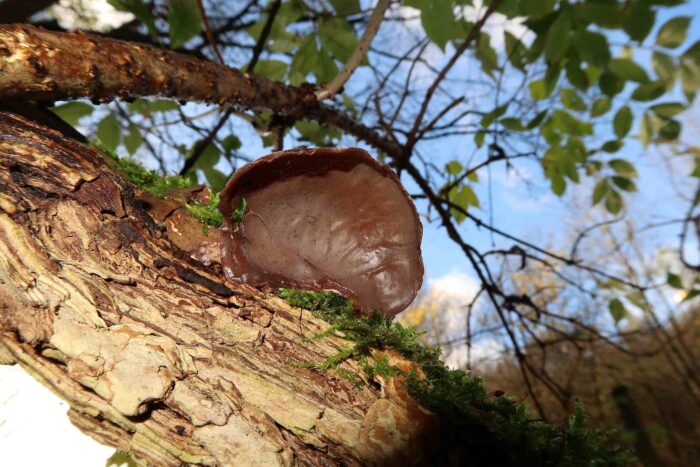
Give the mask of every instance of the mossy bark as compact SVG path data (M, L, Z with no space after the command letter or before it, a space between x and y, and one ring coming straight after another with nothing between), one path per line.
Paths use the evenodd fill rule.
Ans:
M358 388L334 370L319 372L290 362L319 362L352 344L335 337L305 341L327 328L328 324L272 295L250 288L225 282L217 256L217 229L210 229L207 235L177 202L177 196L162 202L140 193L109 168L99 152L16 114L0 111L0 364L16 363L69 403L69 419L91 437L131 454L137 461L152 465L200 464L205 465L374 465L422 463L435 448L435 419L407 394L401 377L370 381ZM362 375L359 366L350 359L339 367ZM408 370L411 364L391 354L392 363Z

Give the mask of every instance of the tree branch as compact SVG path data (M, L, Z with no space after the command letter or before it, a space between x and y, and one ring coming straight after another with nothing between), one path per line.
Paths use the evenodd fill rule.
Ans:
M218 231L210 228L208 237L175 198L155 199L139 192L110 169L99 152L13 114L0 112L0 359L0 363L17 363L69 403L71 421L101 442L131 453L141 462L153 465L373 465L404 464L433 454L435 420L406 393L405 385L384 378L381 391L372 385L356 387L333 370L319 372L287 362L322 362L352 344L332 334L323 339L307 339L328 330L328 324L306 311L292 307L276 297L225 280L215 253L201 254L218 241ZM362 375L359 363L349 359L340 368ZM413 365L389 352L390 365Z
M0 26L0 99L28 99L42 102L87 97L99 102L106 102L116 97L127 99L138 97L159 95L187 101L199 101L220 104L230 104L282 113L299 112L307 107L316 105L316 100L311 88L287 86L225 66L150 46L132 43L81 33L63 33L51 32L24 25Z

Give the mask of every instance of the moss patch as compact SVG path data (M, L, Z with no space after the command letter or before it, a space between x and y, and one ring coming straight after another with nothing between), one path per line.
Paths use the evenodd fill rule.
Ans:
M151 193L162 200L170 189L188 188L196 184L196 180L176 175L165 176L158 174L155 170L147 169L133 158L120 156L96 144L100 150L110 156L106 161L112 169L123 175L126 180L143 190ZM189 213L203 224L205 229L210 226L219 227L223 224L223 216L219 211L219 193L210 190L210 202L206 204L196 202L184 204Z
M307 365L321 371L333 368L347 358L355 357L361 361L368 375L394 376L401 371L385 361L371 357L370 348L392 349L419 365L425 376L422 380L414 373L406 374L408 390L420 403L440 418L447 446L444 459L436 460L436 464L473 465L617 466L626 465L630 462L629 452L609 445L610 430L591 430L585 427L585 412L579 402L566 427L558 427L530 417L526 405L517 403L508 397L496 397L489 395L481 378L461 370L451 370L441 361L439 348L426 346L418 342L416 329L404 327L377 314L367 317L356 315L351 302L333 293L282 289L278 295L293 306L307 309L330 324L330 329L315 338L321 338L333 332L342 333L343 337L354 342L353 347L344 350L322 362ZM356 376L346 375L350 381Z
M219 193L215 193L210 190L210 200L209 204L205 204L197 202L185 204L185 206L191 215L203 223L205 227L212 226L219 228L223 223L223 216L219 210L219 201L220 203Z

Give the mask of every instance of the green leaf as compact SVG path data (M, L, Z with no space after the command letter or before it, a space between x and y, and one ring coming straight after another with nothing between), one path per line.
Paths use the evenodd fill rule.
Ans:
M114 152L119 144L121 137L121 129L115 115L109 114L100 121L97 126L97 138L100 144L102 144L109 152Z
M288 69L288 63L278 60L259 60L255 68L255 73L266 77L272 80L283 81Z
M490 126L493 121L499 118L504 115L508 108L508 104L504 104L496 108L487 114L482 117L481 124L484 128Z
M319 30L319 36L322 46L330 51L334 58L344 63L347 61L357 46L357 38L351 25L347 20L340 18L331 18L320 23Z
M361 9L359 0L329 0L334 9L338 15L343 16L347 16L359 13Z
M206 171L210 169L219 162L221 155L219 150L215 145L210 143L204 148L191 168L190 171L200 170L204 171L206 177ZM193 151L200 143L201 139L193 144L187 157L189 158L194 156Z
M338 74L338 68L334 60L325 48L321 48L318 54L316 68L314 71L318 83L328 83Z
M479 200L471 187L467 185L460 185L459 187L455 187L450 190L448 197L450 201L465 211L471 206L479 207ZM466 218L465 214L459 210L451 207L451 213L458 224L461 224Z
M636 0L626 16L623 29L628 35L633 40L642 42L647 37L654 25L656 17L655 13L648 4Z
M586 162L585 167L586 173L589 177L595 175L601 171L602 167L602 163L599 161L594 160L590 160Z
M687 109L687 106L679 102L672 102L670 103L663 103L654 105L650 107L650 110L654 112L658 116L664 119L668 119L671 118Z
M109 4L118 10L132 13L135 17L146 25L150 35L156 37L158 36L158 31L155 24L155 21L150 9L143 0L107 0Z
M197 6L196 0L169 0L169 10L168 17L170 46L173 50L179 48L201 31L203 27L202 19Z
M237 225L241 223L244 217L247 206L246 199L242 196L241 196L237 207L232 213L231 217L233 222Z
M548 114L548 110L542 110L544 111L540 111L530 122L529 121L526 127L529 131L539 126Z
M565 193L566 189L566 180L559 174L554 174L551 178L551 189L557 196L561 197Z
M331 127L321 126L315 122L309 121L299 121L294 124L295 128L300 134L302 140L311 142L318 146L333 146L335 141L341 137L340 131Z
M608 212L615 215L619 213L623 206L623 202L622 198L619 193L615 190L611 188L608 191L605 203L605 206Z
M180 106L176 101L165 99L158 99L149 103L149 108L150 112L165 112L178 110Z
M610 301L608 305L609 311L613 319L617 323L623 319L627 315L627 311L623 303L619 299L615 298Z
M696 63L700 63L700 39L693 44L682 54L682 58L685 60L691 61Z
M637 171L633 164L626 160L622 159L613 159L608 162L608 165L618 174L630 178L638 177Z
M617 137L621 139L627 135L631 128L632 123L633 119L633 115L631 110L628 106L624 106L618 110L614 117L613 121L613 125L614 131Z
M692 63L688 61L681 62L680 72L681 82L683 91L687 93L693 93L700 89L700 62L696 63Z
M299 48L292 58L290 69L290 78L291 84L296 85L300 84L305 81L309 73L314 70L318 62L318 54L315 35L311 35L306 40Z
M95 108L91 105L83 102L71 101L49 109L70 125L75 127L81 118L92 114Z
M640 132L639 136L640 140L645 147L650 143L652 139L655 132L655 128L652 116L652 114L646 113L642 116L642 121L640 127Z
M165 112L177 110L180 105L176 102L171 100L163 99L152 101L143 98L139 98L130 103L128 107L130 112L140 113L147 118L154 112Z
M528 84L530 91L531 97L536 100L542 100L548 97L551 93L553 89L548 89L544 79L533 81Z
M593 1L581 2L576 5L575 17L585 23L593 23L604 28L613 29L618 29L623 27L625 18L622 11L620 3L613 1Z
M228 158L232 152L238 149L242 146L242 142L237 136L233 134L229 134L220 142L226 154L225 154Z
M663 142L673 141L677 140L680 134L681 129L681 125L678 121L671 119L665 121L659 129L657 139Z
M603 34L586 30L579 30L574 35L573 42L581 59L590 64L601 68L607 66L611 58L610 49L607 38Z
M451 161L445 165L445 169L448 174L453 175L457 175L462 172L463 168L462 164L455 160Z
M637 191L636 185L633 181L628 178L620 176L612 176L612 180L615 185L621 189L628 192L633 192Z
M566 64L566 74L568 79L571 84L578 88L582 90L586 90L590 86L590 82L589 77L585 71L581 69L580 63L573 60L568 60Z
M570 44L571 20L569 10L567 9L561 11L549 28L546 36L545 53L545 58L550 62L556 62L562 59L568 50Z
M134 154L143 141L143 137L140 132L138 128L134 124L130 123L128 129L128 133L124 137L124 145L130 155Z
M623 90L625 85L625 80L610 71L606 70L601 74L599 82L599 87L603 93L609 96L614 96Z
M623 144L623 142L619 140L612 140L605 142L601 147L602 150L609 153L614 153L618 151L622 148Z
M671 84L675 81L676 73L676 67L673 60L669 55L662 52L654 52L652 55L652 66L659 80L667 84L667 85Z
M689 291L683 299L682 302L685 302L690 300L698 296L700 296L700 289L693 289Z
M421 22L427 35L430 40L444 50L446 43L454 37L456 25L453 8L452 0L408 0L405 5L417 8L421 11Z
M475 134L474 139L475 143L477 147L477 148L481 148L483 146L485 138L485 132L483 131L479 131Z
M580 120L568 113L557 108L552 114L551 121L554 127L565 133L575 136L591 135L593 131L591 124Z
M212 167L208 167L203 169L204 174L208 185L216 192L220 191L225 185L229 177L220 171Z
M592 204L596 205L605 197L608 192L609 188L608 183L608 178L602 178L596 182L594 189L592 193Z
M550 66L547 71L544 78L539 80L533 81L528 84L531 95L534 99L539 100L549 97L554 89L560 77L561 69L557 66Z
M563 105L568 108L575 111L585 111L587 107L584 101L577 92L572 89L568 88L563 88L560 92L560 99Z
M493 71L498 69L498 56L496 52L490 44L490 36L486 33L481 32L476 53L476 58L480 61L483 71L487 74L493 77Z
M519 10L522 16L524 16L535 19L540 18L552 12L556 3L556 0L521 0L518 2L519 6Z
M524 131L526 128L519 119L511 117L507 117L509 118L504 118L499 121L507 130L519 132Z
M508 31L504 29L505 48L507 56L511 64L516 68L524 72L527 61L526 52L527 48L521 41Z
M609 111L611 107L611 99L607 96L602 96L594 101L592 105L590 113L591 117L597 117L603 115Z
M629 58L615 58L610 61L609 67L612 72L624 80L633 81L641 83L645 83L649 81L648 75L644 69Z
M680 16L669 20L661 27L657 34L656 43L657 45L668 48L673 48L677 47L683 43L687 36L687 31L692 17L684 16Z
M682 281L681 280L680 276L668 271L667 274L667 284L673 288L676 289L683 289Z
M660 81L641 84L635 89L631 95L631 99L639 101L649 101L654 100L662 96L666 91L666 86L664 82Z

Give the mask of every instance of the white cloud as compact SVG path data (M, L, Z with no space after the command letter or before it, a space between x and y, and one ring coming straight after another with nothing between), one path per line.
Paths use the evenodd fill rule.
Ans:
M106 0L61 0L58 4L54 5L50 10L62 28L69 29L83 29L99 31L107 31L118 27L125 23L134 19L134 16L130 13L115 10Z
M503 52L505 43L504 40L504 32L507 31L520 40L525 44L529 46L534 40L535 34L524 25L525 17L516 17L509 20L505 15L498 13L493 13L487 20L482 30L491 36L491 44L497 52ZM475 0L473 5L462 7L461 16L468 21L473 23L479 20L483 15L486 10L481 0Z
M543 179L543 177L526 167L521 166L514 170L496 170L493 175L493 180L503 188L499 191L503 202L512 212L531 212L542 211L553 206L558 201L556 197L549 188L549 181Z
M477 292L479 288L477 283L473 278L460 271L454 270L443 276L429 280L429 290L439 296L446 300L449 304L461 307L469 303Z
M524 25L525 17L517 17L509 19L504 15L499 13L493 13L487 20L481 31L487 32L491 37L491 45L499 52L504 51L504 31L508 31L525 44L530 45L536 36ZM410 31L415 33L422 32L422 28L420 16L420 10L406 6L400 6L392 10L392 16L405 19L404 24ZM482 17L486 10L482 1L476 0L473 5L455 8L455 14L460 17L472 23L476 22ZM435 51L441 53L436 46Z

